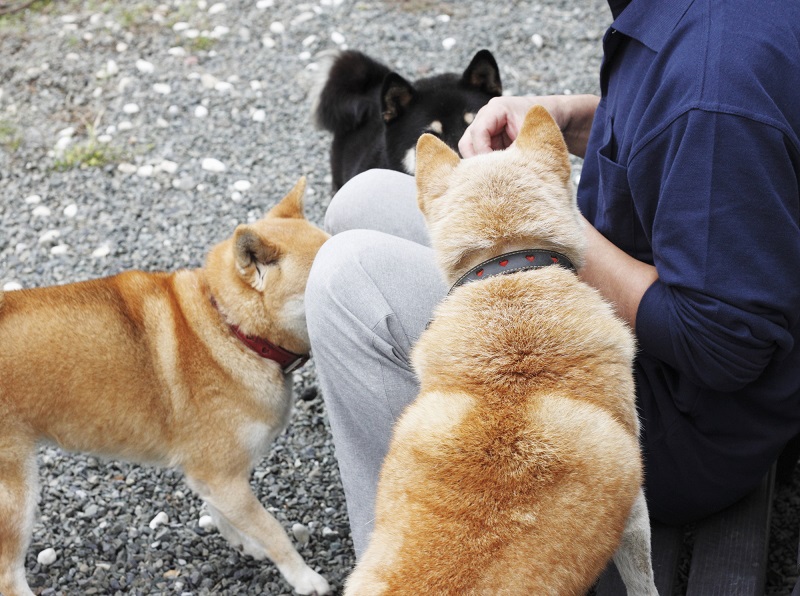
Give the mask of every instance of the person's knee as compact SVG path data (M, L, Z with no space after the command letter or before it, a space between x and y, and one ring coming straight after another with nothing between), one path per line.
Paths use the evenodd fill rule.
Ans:
M403 188L413 183L413 178L404 173L383 169L370 169L348 180L333 197L325 215L324 226L329 233L335 235L347 230L369 227L362 222L372 219L364 216L376 208L375 201L386 200L387 193L399 187Z
M309 275L305 293L305 306L308 328L313 346L314 340L329 334L331 324L338 319L340 323L345 311L359 305L354 302L354 298L367 281L367 274L361 264L363 251L368 250L373 243L371 237L376 233L366 230L351 230L333 236L322 246L316 256Z

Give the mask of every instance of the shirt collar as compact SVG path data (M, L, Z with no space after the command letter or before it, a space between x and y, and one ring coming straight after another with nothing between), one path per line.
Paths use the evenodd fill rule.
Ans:
M626 5L625 1L615 0L609 0L609 5L615 18L611 28L639 41L653 51L659 52L670 35L694 0L632 0Z

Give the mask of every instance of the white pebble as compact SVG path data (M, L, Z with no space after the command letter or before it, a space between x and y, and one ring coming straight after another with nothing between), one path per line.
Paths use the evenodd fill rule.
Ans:
M210 34L210 37L214 39L218 39L226 35L231 31L228 27L220 25L216 25Z
M214 89L217 83L218 83L218 79L212 75L205 72L200 78L203 87L209 89Z
M163 118L159 117L156 121L156 125L160 128L167 128L170 126L169 125L168 121Z
M20 283L13 281L10 282L7 282L3 287L4 292L5 291L14 291L22 289L23 286Z
M200 528L206 529L215 527L215 525L212 517L208 515L204 515L199 518L198 524Z
M298 25L310 20L315 16L313 12L306 11L301 13L291 20L291 25Z
M269 49L273 48L276 46L276 42L273 38L268 36L264 36L261 41L263 46Z
M138 167L136 174L141 177L151 177L154 171L154 166L149 164Z
M75 129L72 127L67 127L58 132L57 135L59 137L71 137L74 135Z
M47 206L41 205L33 209L32 215L39 217L47 217L51 215L51 210Z
M326 526L327 527L324 527L322 531L322 535L326 537L330 536L334 536L338 535L338 532Z
M111 142L113 138L111 135L106 134L102 134L97 137L97 141L101 143L106 144Z
M123 42L118 42L115 48L118 53L122 53L126 51L129 47L127 43Z
M283 34L285 31L285 27L281 22L277 21L276 22L272 22L270 25L270 31L275 34L278 35Z
M215 173L219 173L225 171L226 167L222 162L214 158L204 158L201 163L201 168L204 170Z
M97 248L92 252L92 257L100 258L110 255L110 248L107 244L103 244Z
M235 191L231 193L231 200L236 203L240 203L242 199L242 195L239 191Z
M197 29L188 29L184 32L184 36L190 39L194 39L200 36L200 31Z
M165 512L161 511L153 518L149 524L150 529L154 529L164 524L168 523L169 519Z
M68 245L64 244L60 244L60 245L55 246L50 249L50 253L54 255L62 255L67 253L69 248Z
M175 23L172 27L173 31L178 32L184 31L188 29L190 27L189 23L181 21Z
M339 32L334 30L331 34L331 39L335 44L340 45L345 43L345 36Z
M254 111L252 116L252 120L258 122L264 122L266 119L266 112L262 109L258 109Z
M41 202L41 198L38 194L34 194L25 198L24 201L27 204L37 204Z
M123 106L123 111L127 114L133 114L137 113L141 110L140 109L138 105L134 103L128 103Z
M531 38L532 43L533 43L536 48L542 48L544 43L543 37L539 34L534 34Z
M38 553L37 560L40 565L44 566L48 566L54 563L57 559L57 555L56 551L52 548L48 548Z
M215 3L208 9L208 13L212 15L214 14L218 14L225 11L227 7L224 3Z
M453 48L456 44L456 40L454 38L450 37L445 39L442 42L442 46L443 46L445 50L449 50Z
M155 69L154 65L150 62L142 59L138 59L135 64L137 69L142 73L147 74L153 73Z
M195 117L200 118L204 118L209 115L207 114L209 113L207 108L203 105L199 105L195 107L194 112Z
M182 57L186 55L185 49L181 47L172 47L168 50L168 54L172 56L178 57Z
M77 204L73 203L65 207L63 212L66 217L69 218L74 218L77 213L78 209Z
M441 14L436 17L436 20L443 23L446 23L450 21L450 15L445 14Z
M302 40L302 44L304 47L308 47L314 44L317 40L318 39L316 35L310 35L308 36Z
M40 236L38 243L43 244L49 243L56 239L60 237L60 232L57 230L49 230Z
M112 76L118 74L119 68L115 60L108 60L106 64L105 71L108 76Z
M125 174L132 174L136 172L138 168L133 164L124 162L117 165L117 170Z
M216 82L215 89L216 91L225 93L230 91L233 89L233 85L231 83L223 81Z
M238 180L234 182L233 187L236 191L245 192L251 188L251 183L247 180Z
M164 159L160 164L159 167L160 170L165 172L169 174L173 174L177 171L178 167L177 163L173 161Z
M261 81L255 80L251 80L249 84L251 89L255 91L262 89L262 85Z
M133 128L133 124L129 121L121 121L117 126L118 130L121 131L125 131L130 130Z
M171 93L171 87L169 84L161 83L157 83L153 85L153 90L157 93L164 95Z
M274 4L274 0L259 0L256 4L257 9L261 10L265 10L265 9L273 6Z
M292 526L291 530L293 534L299 545L303 546L303 545L307 544L310 538L310 532L308 528L304 525L300 523L296 523Z

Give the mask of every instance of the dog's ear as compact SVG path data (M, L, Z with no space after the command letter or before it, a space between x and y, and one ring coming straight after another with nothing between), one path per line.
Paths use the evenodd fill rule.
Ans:
M502 95L502 86L498 66L492 54L488 50L484 49L476 53L471 62L463 74L462 79L463 83L470 87L476 88L492 96L498 96Z
M393 72L385 76L381 94L381 103L382 115L384 122L388 124L403 114L414 100L416 96L416 92L413 86L399 74Z
M557 167L557 172L566 184L569 180L570 172L569 153L562 132L548 111L542 105L535 105L527 113L520 131L514 143L523 152L535 151L540 152L545 151L553 158Z
M304 219L303 206L303 200L306 184L306 179L303 175L295 185L282 200L268 211L267 217L286 218L297 218Z
M429 203L446 192L449 176L460 163L460 158L450 147L434 135L426 133L419 138L416 149L416 168L415 175L417 190L418 205L423 214L427 216Z
M255 229L246 225L239 225L235 231L233 241L234 256L239 275L248 283L257 289L262 290L265 273L268 267L275 264L281 256L280 247L259 235Z

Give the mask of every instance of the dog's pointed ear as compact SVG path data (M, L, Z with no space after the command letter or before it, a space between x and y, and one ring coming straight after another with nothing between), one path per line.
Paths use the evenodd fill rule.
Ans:
M482 49L476 53L469 65L462 75L462 82L470 87L476 88L492 96L498 96L502 95L502 85L498 66L492 54L487 49Z
M233 248L235 261L239 275L248 283L257 289L263 289L264 276L268 267L275 264L281 258L281 251L279 247L262 236L253 228L247 225L239 225L235 231L233 239Z
M416 149L416 170L415 175L417 190L418 205L423 214L427 216L429 204L440 196L446 191L450 174L459 165L460 161L458 154L436 136L426 133L419 138Z
M268 211L267 217L286 218L297 218L304 219L303 206L303 198L305 193L306 183L306 179L303 175L295 185L282 200Z
M384 78L381 95L381 103L382 115L384 122L388 124L403 114L414 100L416 96L416 92L413 86L399 74L392 72Z
M527 113L520 131L514 143L518 148L524 152L536 151L549 153L554 160L559 175L566 184L569 180L570 172L569 153L562 132L548 111L542 105L535 105Z

